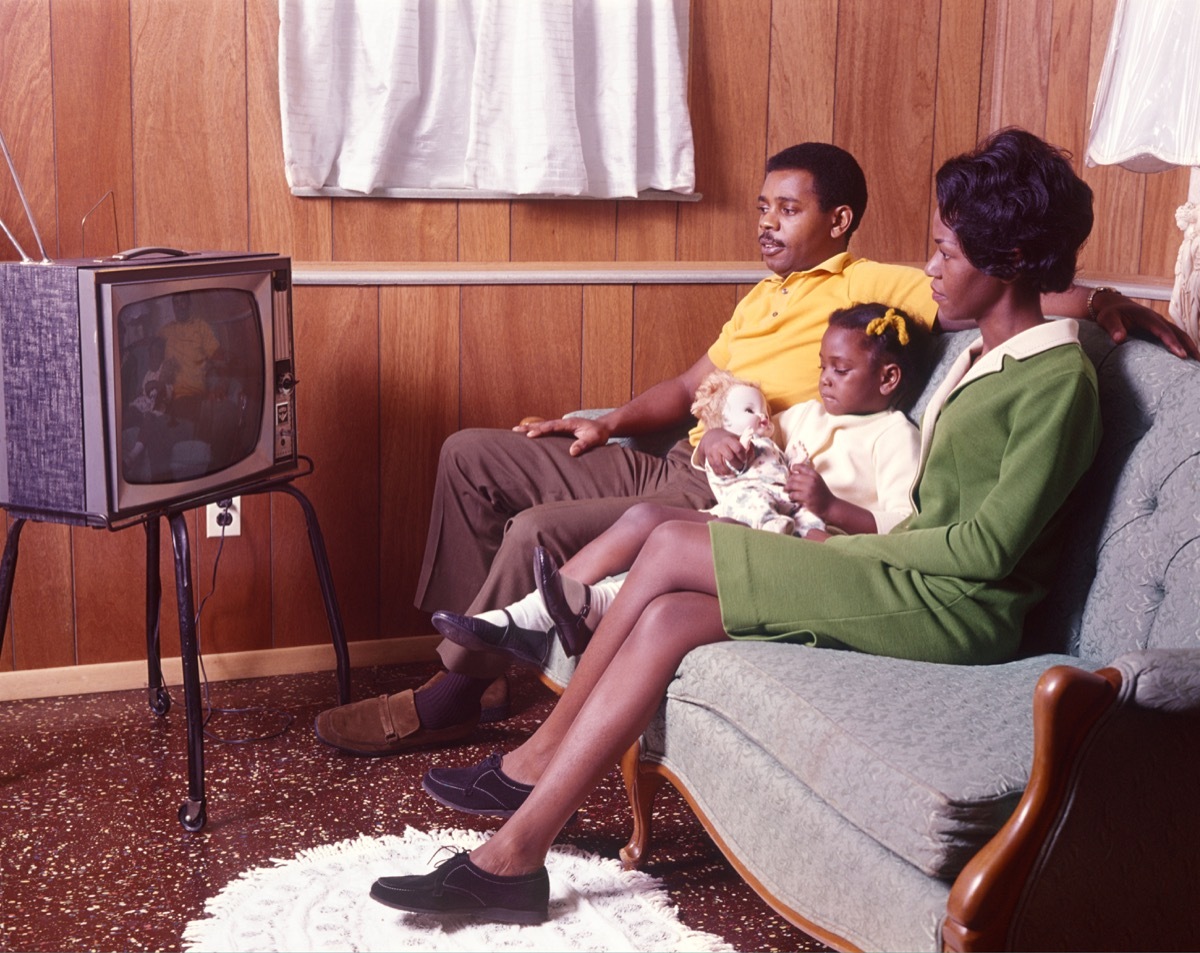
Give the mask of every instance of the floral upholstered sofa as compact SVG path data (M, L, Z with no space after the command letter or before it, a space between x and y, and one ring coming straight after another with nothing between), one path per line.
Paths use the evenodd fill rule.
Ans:
M1097 462L1071 501L1074 539L1063 559L1057 587L1030 620L1021 658L1005 664L973 667L937 665L770 643L732 642L696 649L685 658L658 714L623 766L634 814L633 835L622 855L631 867L649 855L653 797L667 780L677 787L740 874L776 909L807 933L839 949L1195 949L1200 942L1200 367L1141 341L1116 346L1090 325L1081 329L1085 348L1097 367L1105 432ZM941 359L919 410L952 360L973 334L943 335ZM572 665L556 655L543 672L548 681L565 685Z

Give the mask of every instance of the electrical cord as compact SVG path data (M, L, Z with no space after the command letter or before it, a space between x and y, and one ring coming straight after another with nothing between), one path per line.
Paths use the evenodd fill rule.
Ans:
M218 707L211 704L211 686L205 669L201 644L201 616L208 601L216 591L218 570L225 542L225 530L231 520L224 511L217 519L221 529L217 553L214 560L209 592L203 597L196 612L195 623L197 654L203 681L206 714L202 724L205 736L219 743L232 745L266 741L282 736L290 727L294 719L292 714L280 709L263 706L253 706L237 708ZM281 728L265 734L233 738L225 737L208 726L214 715L264 714L279 715L284 720ZM231 503L222 499L219 504L225 512ZM226 522L221 521L222 516L228 517Z
M217 553L214 559L209 591L202 599L196 611L194 625L198 660L203 684L204 704L205 711L202 727L205 737L221 744L238 745L272 740L286 733L294 721L294 715L281 709L264 706L253 706L234 708L213 706L211 699L211 685L206 672L201 645L201 616L208 601L216 591L219 566L225 542L225 529L233 521L227 512L232 500L221 500L218 504L224 511L217 516L217 522L221 527ZM215 715L264 714L280 716L284 720L281 728L264 734L239 737L227 737L210 728L209 724ZM159 649L159 632L157 624L154 636L155 650ZM159 593L159 605L161 610L161 592ZM161 690L167 692L165 684Z

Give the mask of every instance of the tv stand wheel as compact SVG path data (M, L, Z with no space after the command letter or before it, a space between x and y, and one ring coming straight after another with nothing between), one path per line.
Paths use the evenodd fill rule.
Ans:
M181 805L178 814L179 820L184 829L190 832L198 832L206 825L206 807L204 801L196 801L188 800Z
M171 706L171 699L169 693L165 687L161 686L156 689L152 689L149 703L151 710L157 715L161 717L167 715Z

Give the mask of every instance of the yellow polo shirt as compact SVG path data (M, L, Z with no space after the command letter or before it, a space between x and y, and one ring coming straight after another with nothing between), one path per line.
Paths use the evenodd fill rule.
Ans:
M774 275L761 281L740 302L707 354L714 364L740 378L759 383L767 398L773 415L803 401L818 399L819 345L831 312L855 304L879 302L902 310L932 329L938 310L932 298L929 278L916 268L875 262L843 252L808 270L789 274L785 279ZM690 433L691 443L697 445L704 429L699 424Z

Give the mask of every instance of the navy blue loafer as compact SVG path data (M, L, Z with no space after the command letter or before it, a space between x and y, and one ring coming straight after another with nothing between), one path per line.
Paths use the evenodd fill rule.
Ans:
M439 915L468 915L487 920L518 924L538 924L548 919L549 879L545 866L527 875L502 876L489 873L474 865L465 851L454 855L428 874L378 878L371 887L370 897L390 907L411 912Z
M505 626L496 625L479 618L439 610L433 613L432 622L437 631L448 640L468 649L498 652L504 654L517 661L539 668L543 666L549 654L554 636L549 632L542 632L521 628L511 621L511 616Z
M422 779L422 788L439 803L464 813L509 818L525 801L533 787L510 778L501 771L502 755L496 751L477 765L465 768L431 768Z
M562 578L557 565L548 550L538 545L534 551L534 567L535 583L546 607L547 613L554 622L558 637L567 655L573 658L581 655L593 634L586 621L590 611L591 588L583 584L583 606L577 613L570 608L563 589Z

